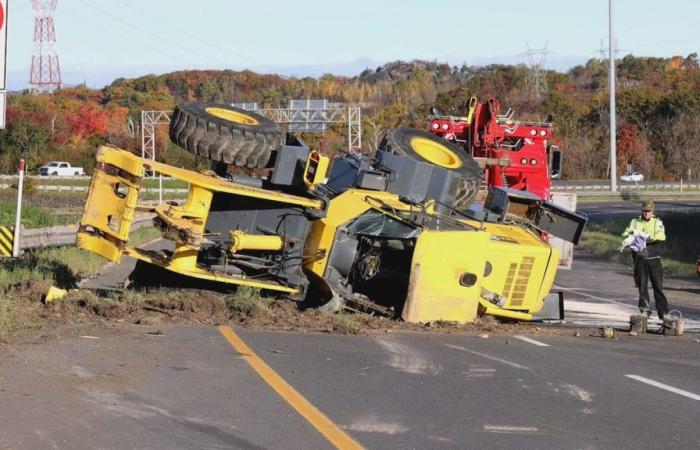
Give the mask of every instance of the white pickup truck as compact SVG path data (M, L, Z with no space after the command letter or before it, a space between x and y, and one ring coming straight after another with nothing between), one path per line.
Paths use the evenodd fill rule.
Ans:
M70 163L62 161L53 161L39 168L39 175L44 176L80 176L84 175L83 167L75 167L70 165Z

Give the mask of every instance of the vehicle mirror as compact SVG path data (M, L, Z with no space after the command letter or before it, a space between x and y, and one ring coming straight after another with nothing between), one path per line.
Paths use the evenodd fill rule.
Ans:
M560 178L561 173L562 159L562 154L560 150L559 150L557 146L552 145L550 148L551 158L550 173L552 179L556 179Z

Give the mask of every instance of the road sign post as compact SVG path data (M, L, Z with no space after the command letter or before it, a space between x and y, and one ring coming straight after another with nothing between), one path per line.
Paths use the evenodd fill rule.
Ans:
M8 6L9 0L0 0L0 98L0 130L5 128L6 106L5 91L6 93L7 53L7 38Z
M12 254L13 257L18 257L20 250L21 221L22 200L23 194L23 184L25 168L25 162L22 158L19 163L18 186L17 203L15 224L14 235L14 242Z

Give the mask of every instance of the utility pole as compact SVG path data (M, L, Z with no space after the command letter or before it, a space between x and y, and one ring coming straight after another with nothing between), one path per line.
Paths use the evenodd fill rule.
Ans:
M613 14L613 0L609 0L609 81L610 103L610 188L611 192L617 192L616 149L616 117L615 70L615 50L613 47L615 41L614 37Z

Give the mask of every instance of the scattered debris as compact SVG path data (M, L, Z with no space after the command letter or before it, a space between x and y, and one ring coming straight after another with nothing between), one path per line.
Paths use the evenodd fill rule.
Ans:
M672 310L663 320L662 327L664 335L673 336L682 336L684 333L684 321L681 312L677 310ZM674 312L677 313L677 317L672 316Z
M615 332L614 328L609 326L606 326L601 328L600 333L601 331L601 336L605 338L611 339L615 337Z
M146 332L145 335L154 336L165 336L165 335L162 331L158 330L154 330L156 331Z
M195 289L163 289L111 291L94 291L86 289L70 289L62 300L42 303L42 299L51 286L43 281L31 281L6 288L5 295L13 300L17 318L22 321L5 336L18 335L36 330L40 333L47 328L52 329L58 325L71 323L134 324L155 327L165 326L169 323L184 323L217 325L227 323L250 329L280 331L343 334L381 334L386 335L397 332L421 332L447 334L469 334L485 339L495 336L527 333L541 335L570 335L572 328L555 325L544 326L540 324L536 326L508 321L503 322L491 316L478 317L474 323L466 324L444 321L432 321L429 326L393 320L382 317L344 312L334 313L317 309L300 309L297 302L265 298L259 291L249 289L226 293ZM96 337L83 337L87 339L99 339Z
M45 304L48 304L64 298L67 296L68 292L67 290L61 289L54 286L50 286L45 295L43 300Z
M160 317L154 316L146 316L139 319L134 322L138 325L140 325L153 326L159 324L161 321Z
M630 328L631 332L640 333L638 334L643 334L647 333L648 329L648 316L645 314L640 314L638 315L630 315Z

